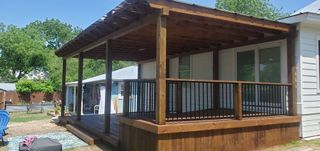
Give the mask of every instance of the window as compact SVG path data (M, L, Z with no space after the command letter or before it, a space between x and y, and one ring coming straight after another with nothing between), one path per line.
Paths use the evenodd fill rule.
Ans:
M124 96L124 83L120 83L119 90L120 88L120 96Z
M275 47L271 48L259 49L259 76L260 82L271 82L280 83L281 81L281 71L280 52L280 47Z
M191 78L190 62L190 56L183 56L179 58L179 78L183 79L187 79Z
M237 53L237 79L240 81L255 81L255 54L254 50L250 50L250 51L241 52Z

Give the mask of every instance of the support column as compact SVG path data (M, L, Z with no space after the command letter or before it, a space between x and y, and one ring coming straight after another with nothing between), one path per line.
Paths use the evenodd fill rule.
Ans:
M105 118L104 124L105 129L104 131L105 133L109 133L110 131L111 117L111 100L112 82L112 61L110 53L111 53L111 49L112 41L110 40L108 40L106 44L106 61L105 59L106 73L105 90L105 114L104 112Z
M219 51L217 49L213 48L211 48L211 49L213 53L213 80L219 80ZM214 99L213 108L215 109L219 109L220 105L220 86L219 84L215 84L213 88L213 94L214 92L213 98L214 96L213 101Z
M169 10L165 9L162 9L158 17L157 21L157 25L156 50L156 55L157 53L156 60L156 111L156 120L157 124L161 125L165 124L166 118L166 69L167 41L167 17L169 14Z
M76 111L77 115L77 120L81 121L81 109L82 109L81 105L83 94L82 96L83 85L82 87L83 75L83 52L81 52L79 53L78 68L78 83L77 100L77 113Z
M62 85L61 90L62 90L61 93L61 117L64 117L65 113L66 97L66 59L63 59L62 66L62 82L61 87Z
M291 28L289 36L287 38L287 57L288 75L288 82L292 84L291 88L289 88L289 92L288 96L289 100L288 101L289 115L295 116L296 114L297 116L297 89L296 74L296 70L295 51L295 46L296 32L296 28L295 26Z

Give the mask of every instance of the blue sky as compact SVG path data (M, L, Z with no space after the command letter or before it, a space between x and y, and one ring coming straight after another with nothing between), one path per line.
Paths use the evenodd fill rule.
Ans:
M78 27L84 28L88 26L102 16L107 12L124 0L1 0L0 11L0 22L3 22L5 24L13 24L19 26L24 26L29 23L36 20L44 20L47 18L56 18L75 26L80 26ZM284 12L292 13L296 10L301 8L315 0L270 0L276 7L283 8ZM189 3L193 3L209 7L214 7L215 0L181 0Z

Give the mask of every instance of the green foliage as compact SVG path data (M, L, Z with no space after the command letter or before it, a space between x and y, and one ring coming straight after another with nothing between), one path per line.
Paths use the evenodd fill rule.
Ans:
M34 92L35 82L31 80L28 80L23 79L19 80L16 84L16 91L20 93L30 93Z
M50 94L54 92L54 89L50 81L40 80L34 80L20 79L16 84L16 88L17 92L24 94L32 93L37 92L49 93Z
M2 32L0 38L0 65L1 63L0 73L1 79L10 82L16 82L30 72L36 70L42 70L46 65L46 59L47 61L46 53L43 51L44 49L40 40L30 37L25 31L14 26L8 26L5 32Z
M1 66L0 71L0 81L7 82L15 82L23 78L32 71L40 71L48 73L48 77L44 80L49 81L55 92L61 89L62 67L62 59L57 57L54 53L55 50L59 49L62 45L66 43L81 32L81 29L55 19L47 19L44 21L35 21L22 28L18 28L12 25L6 26L0 22L0 62ZM84 71L83 69L84 78L88 78L105 73L105 64L104 60L95 60L85 59L84 62ZM75 58L68 58L67 63L67 75L66 79L68 82L77 80L78 74L78 60ZM135 64L133 62L113 61L113 70L115 70ZM51 89L46 90L51 92ZM31 90L34 91L41 91L39 90Z
M282 9L277 8L268 1L270 0L217 0L216 4L216 8L234 12L246 15L254 16L255 17L268 19L273 20L275 20L281 17L283 17L287 15L282 13Z
M50 49L51 50L55 50L59 48L74 37L81 32L81 29L77 27L73 27L72 25L65 23L64 23L57 19L47 19L44 21L37 21L33 22L26 26L26 29L37 31L37 34L44 40L46 48Z

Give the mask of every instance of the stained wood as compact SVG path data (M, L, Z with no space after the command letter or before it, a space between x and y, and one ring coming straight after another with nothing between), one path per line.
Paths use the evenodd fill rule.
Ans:
M62 99L61 106L61 116L63 117L65 113L66 97L66 63L67 63L66 59L63 59L62 66L62 77L61 92L61 101Z
M167 7L170 11L185 14L203 17L215 19L227 22L231 22L236 23L248 25L259 27L287 32L290 30L290 25L281 23L274 22L267 20L258 19L251 17L226 12L215 9L212 9L204 7L196 6L174 1L164 1L152 0L148 0L149 3L152 8L162 9Z
M130 85L128 81L125 81L124 84L124 92L123 107L123 115L126 116L128 115L129 109L130 93Z
M296 70L295 51L295 45L296 31L296 27L292 27L291 30L291 32L287 39L287 56L288 74L288 81L293 84L292 85L289 89L289 96L288 94L289 100L288 104L289 110L289 114L292 115L297 115L297 87L296 74Z
M82 84L83 80L83 52L81 52L79 53L78 66L78 84L77 89L78 87L77 92L77 107L76 105L77 111L76 110L77 116L77 120L81 120L81 112L82 106L81 108L82 102L81 104L83 97L82 92L83 88Z
M157 36L156 40L157 48L156 53L157 51L156 68L156 92L157 90L156 97L156 122L161 125L165 124L166 112L166 68L167 40L167 27L166 29L167 23L167 13L168 13L166 9L163 9L159 14L157 21Z
M212 53L213 55L213 80L219 80L219 52L216 48L212 48L210 49L214 52ZM220 86L218 85L214 85L213 89L214 99L214 109L218 109L220 105L219 106L220 102Z
M105 119L104 123L105 127L105 133L109 133L110 131L110 123L111 107L112 85L112 66L111 53L112 40L109 40L106 44L106 58L105 62L106 72L105 89L105 109L104 113L105 117L104 119Z
M87 133L82 130L79 129L74 126L73 126L69 124L67 124L66 127L66 129L78 137L85 142L90 145L94 145L97 140L98 142L98 138Z
M115 31L111 33L106 36L103 37L98 40L95 41L80 49L72 53L65 57L71 57L77 53L78 52L83 51L87 51L96 47L102 44L107 43L105 42L111 39L115 39L127 34L131 32L139 29L155 21L154 19L156 15L157 14L151 14L137 21L132 23L129 25L125 27Z
M167 78L167 82L169 79L169 81L173 81L190 82L200 82L207 83L205 82L212 83L225 83L236 84L240 83L245 84L255 84L260 85L258 84L265 85L276 85L287 86L291 86L291 84L289 83L279 83L263 82L256 82L244 81L240 81L224 80L205 80L189 79L179 79L171 78Z
M142 120L136 120L130 119L123 117L119 117L119 122L137 128L153 133L160 134L180 133L185 132L206 131L210 130L229 129L240 128L244 128L258 126L265 126L283 124L287 124L298 123L301 121L301 117L297 116L275 116L271 117L267 117L245 118L241 119L243 120L226 119L204 120L189 121L171 122L167 122L166 125L158 125L151 122L146 121Z
M288 143L299 139L299 121L294 123L283 123L272 125L255 125L251 127L228 128L226 129L202 130L189 132L185 131L177 133L157 134L138 128L128 125L124 123L120 123L120 132L121 130L120 144L121 150L140 151L174 151L178 150L189 151L212 151L210 150L232 151L237 150L242 151L248 151L262 149L276 145ZM202 125L194 125L191 127L198 127ZM179 129L180 125L173 125ZM241 121L234 120L234 121L241 122ZM257 122L259 119L255 119ZM196 122L199 124L202 122ZM214 123L210 124L214 126ZM236 126L236 123L232 124Z
M239 84L235 85L235 91L234 89L235 94L234 105L235 117L237 120L241 120L243 116L242 101L243 100L242 97L242 83L237 83Z

